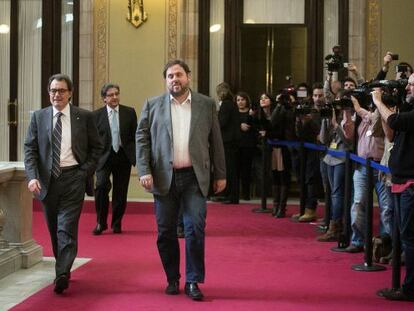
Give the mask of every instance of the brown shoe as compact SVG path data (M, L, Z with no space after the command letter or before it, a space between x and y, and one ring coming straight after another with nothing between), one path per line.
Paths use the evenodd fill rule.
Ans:
M316 210L307 208L305 208L305 214L299 217L299 222L311 222L316 220L317 219Z
M326 233L318 237L317 236L317 241L322 242L331 242L338 241L342 230L342 221L340 220L335 220L337 221L331 220L329 224L329 227Z

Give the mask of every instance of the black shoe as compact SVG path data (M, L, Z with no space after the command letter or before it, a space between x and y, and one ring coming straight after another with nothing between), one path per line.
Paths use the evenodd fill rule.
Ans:
M54 282L55 283L54 292L58 294L60 294L69 287L69 279L67 275L65 274L63 274L56 278Z
M99 235L108 228L106 224L105 225L97 224L94 230L92 231L93 235Z
M250 199L251 199L249 195L242 195L242 199L246 201L250 201Z
M226 200L227 200L227 198L222 196L213 196L209 199L213 202L222 202Z
M183 227L179 226L177 226L177 237L180 238L184 238L185 236Z
M278 218L282 218L286 217L286 209L280 208L276 214L275 217Z
M224 201L220 202L223 204L239 204L239 201L237 200L226 200Z
M410 296L406 295L402 289L395 289L385 288L387 289L383 289L377 292L377 295L385 298L389 300L406 301L414 301L414 296Z
M116 225L111 229L113 229L113 233L116 234L121 234L122 232L122 230L121 225Z
M167 288L166 286L165 293L168 295L175 295L179 294L179 281L175 281L173 282L169 282Z
M204 297L204 296L201 291L198 287L197 283L188 283L188 281L185 285L185 294L190 298L193 300L198 301L202 300Z

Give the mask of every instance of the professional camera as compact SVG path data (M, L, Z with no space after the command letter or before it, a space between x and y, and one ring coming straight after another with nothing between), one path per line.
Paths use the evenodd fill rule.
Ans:
M405 89L408 83L408 79L401 79L397 80L380 80L371 82L369 85L372 88L376 88L380 87L383 92L382 96L382 100L385 105L389 107L400 106L405 102L406 93Z
M321 107L318 111L320 115L321 118L332 118L333 113L334 105L330 103L327 104Z
M370 85L370 82L366 82L361 84L356 88L352 90L348 90L345 92L343 97L347 98L352 105L353 106L351 98L351 96L354 96L358 101L360 106L365 109L370 110L374 107L374 105L372 101L372 94L371 96L372 89Z
M346 96L350 98L351 95L355 97L358 101L361 107L365 109L375 109L375 105L373 104L371 92L372 92L373 88L380 88L383 92L382 96L382 100L385 105L389 107L400 106L405 100L405 88L408 82L408 79L400 79L398 80L378 80L374 81L366 82L360 85L355 89L347 92Z
M344 63L343 56L341 53L341 49L339 45L335 45L332 49L333 54L329 54L325 57L327 68L329 72L337 72L344 67Z
M297 116L301 116L309 114L315 111L314 107L313 109L313 104L310 102L306 101L301 103L297 105L296 104L295 111L295 115Z

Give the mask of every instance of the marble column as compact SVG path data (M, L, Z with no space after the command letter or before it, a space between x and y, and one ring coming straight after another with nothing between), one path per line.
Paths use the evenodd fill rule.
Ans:
M0 162L0 208L3 215L2 222L4 223L0 238L4 238L0 250L0 278L16 271L22 268L28 268L41 261L43 256L42 247L33 240L32 235L32 195L27 188L27 183L25 177L23 162Z

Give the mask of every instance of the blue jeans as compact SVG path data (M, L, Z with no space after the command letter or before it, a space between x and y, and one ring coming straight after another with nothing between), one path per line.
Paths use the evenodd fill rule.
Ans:
M183 209L183 214L185 241L186 271L186 282L192 282L203 283L205 276L205 266L204 259L205 243L206 197L203 196L199 187L195 173L191 170L182 171L174 171L171 187L168 194L163 196L159 195L154 195L155 203L155 211L158 229L158 235L157 244L162 263L169 283L180 280L179 265L180 267L180 255L179 244L177 236L177 218L180 207Z
M345 174L345 163L343 163L333 166L327 165L328 178L331 190L331 219L336 221L342 219L343 215L343 209L345 184L344 180Z
M364 244L365 230L365 215L366 211L368 190L367 187L367 171L365 166L359 166L355 171L353 176L354 188L354 201L351 210L351 223L353 234L352 232L351 244L358 246L362 246ZM374 186L378 199L381 217L380 230L381 234L387 234L391 235L392 211L392 206L391 199L384 183L378 180L378 171L374 170L373 179L376 181Z
M398 209L396 215L399 216L398 219L400 234L401 243L406 255L406 275L402 285L403 291L405 294L411 297L414 297L414 188L412 186L400 194L394 194L395 204L395 208Z

